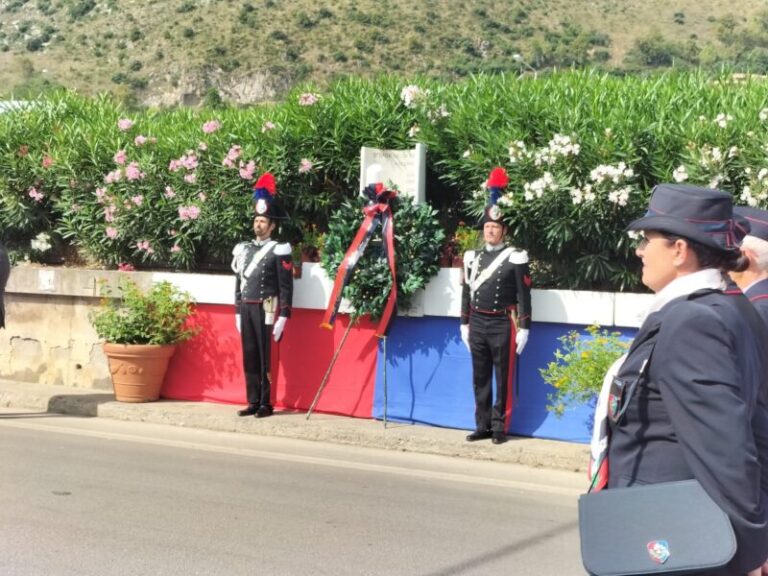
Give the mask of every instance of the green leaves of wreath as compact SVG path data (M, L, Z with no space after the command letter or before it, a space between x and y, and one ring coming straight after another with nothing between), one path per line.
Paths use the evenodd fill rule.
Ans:
M436 217L436 212L427 204L415 205L410 197L398 196L391 201L394 218L394 238L399 310L408 310L415 291L425 287L427 283L439 270L438 260L440 247L444 238L444 233ZM373 319L379 318L383 312L391 286L391 276L386 260L382 256L382 235L379 227L365 250L343 295L349 300L354 310L352 314L354 320L366 314ZM321 263L330 278L334 278L347 250L363 220L364 199L358 198L353 201L346 201L330 216Z

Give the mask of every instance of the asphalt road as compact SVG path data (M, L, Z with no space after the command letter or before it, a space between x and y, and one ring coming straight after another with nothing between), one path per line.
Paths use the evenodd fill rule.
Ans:
M515 465L148 424L26 413L4 409L0 413L0 574L17 576L206 575L410 575L433 576L499 574L530 575L580 575L576 502L585 478L569 472L540 470Z

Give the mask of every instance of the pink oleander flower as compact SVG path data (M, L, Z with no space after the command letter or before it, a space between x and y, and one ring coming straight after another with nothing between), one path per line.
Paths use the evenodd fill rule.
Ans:
M104 182L108 184L118 182L122 179L122 173L119 169L109 173L104 177Z
M198 165L198 161L194 151L189 151L184 155L180 159L181 165L188 170L192 170L196 169Z
M311 93L304 93L299 96L298 101L299 105L304 106L311 106L317 103L320 97L319 95Z
M35 202L40 203L44 198L44 194L38 191L35 187L31 187L28 191L28 196L34 200Z
M131 200L136 206L140 206L144 203L143 202L144 199L142 195L136 195L131 198Z
M169 199L175 198L176 194L172 187L168 186L167 185L165 189L164 196Z
M114 155L113 159L116 164L120 165L124 165L127 159L127 155L125 151L126 150L121 149Z
M173 172L175 172L181 169L182 165L180 160L174 159L170 161L169 166L169 170Z
M256 167L255 162L252 160L245 164L244 166L242 162L240 162L239 174L242 179L247 180L252 180Z
M110 205L105 207L103 211L104 213L104 218L106 222L110 222L114 221L115 217L116 207L115 205Z
M226 156L222 162L222 165L227 168L233 168L235 167L234 162L227 157Z
M134 144L137 146L142 146L146 143L148 142L148 138L142 135L138 135L134 140Z
M46 169L50 167L54 164L54 162L53 158L48 155L45 155L42 161L42 166L45 170Z
M201 192L198 195L198 197L201 202L205 202L207 200L207 196L205 193Z
M101 203L103 202L107 191L107 189L102 187L97 187L95 190L95 194L97 198L97 201Z
M265 121L267 122L264 122L261 129L262 133L265 133L274 129L275 128L275 124L274 123L270 121Z
M127 131L131 129L133 127L134 123L133 121L129 119L124 118L118 120L118 128L122 131Z
M140 240L142 241L138 241L136 245L137 249L149 251L151 249L151 245L149 241L147 240Z
M301 175L302 174L306 173L312 170L313 164L310 160L304 158L302 159L301 159L298 171Z
M117 238L118 234L118 230L112 226L108 226L105 232L107 237L111 239L113 239Z
M118 264L118 271L125 272L130 272L135 271L135 269L133 265L129 263L124 263L122 262Z
M181 206L178 208L179 218L184 221L189 220L195 220L199 217L200 213L200 208L196 206L192 205L190 206Z
M240 157L242 150L241 146L237 145L233 145L229 150L227 154L226 158L232 161L236 160Z
M170 248L171 253L177 253L182 251L181 247L177 244L175 244Z
M133 181L142 179L146 176L144 172L140 171L139 166L137 162L131 162L125 169L125 173L126 177L129 181Z
M194 184L196 181L197 177L195 173L189 173L184 175L184 179L187 183Z
M202 129L204 133L209 134L213 133L220 129L221 125L217 120L212 120L203 124Z

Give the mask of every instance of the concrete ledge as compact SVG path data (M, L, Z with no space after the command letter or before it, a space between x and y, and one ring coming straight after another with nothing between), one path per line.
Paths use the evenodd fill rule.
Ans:
M511 437L506 444L497 447L489 442L467 443L464 439L467 431L394 423L389 423L386 429L381 421L320 414L313 414L308 421L305 413L279 412L267 419L241 418L236 415L237 406L197 402L162 401L136 404L115 402L113 394L60 386L48 386L0 379L0 406L33 409L48 412L87 417L102 417L135 422L147 422L212 430L272 436L341 444L509 463L586 473L588 449L585 445L538 439Z

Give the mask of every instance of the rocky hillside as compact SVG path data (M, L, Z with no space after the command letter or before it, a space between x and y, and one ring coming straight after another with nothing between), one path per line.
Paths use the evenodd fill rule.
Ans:
M322 3L305 0L4 0L0 2L0 85L4 96L21 96L52 86L67 86L88 94L108 90L131 102L156 105L215 103L222 99L238 104L275 99L298 82L312 81L321 84L341 74L371 76L383 71L411 75L423 74L455 79L478 71L537 72L557 67L594 66L620 71L639 71L661 67L729 67L763 73L768 69L768 10L763 2L748 0L463 0L330 0Z

